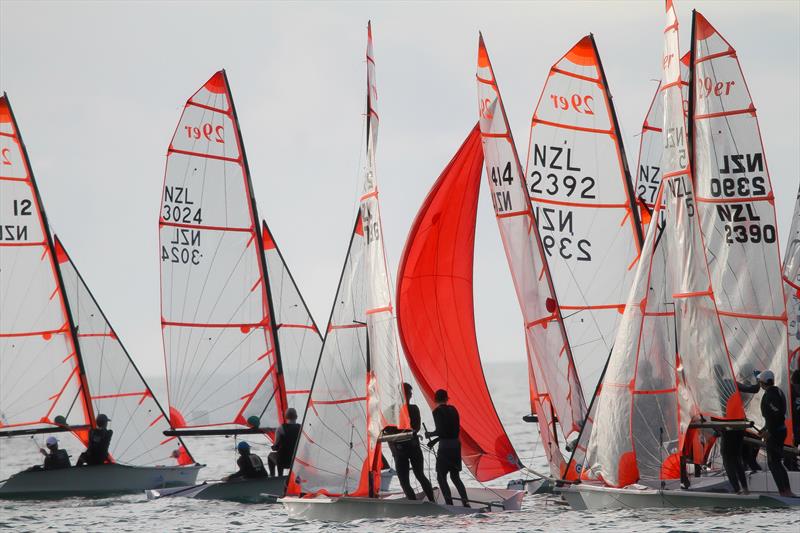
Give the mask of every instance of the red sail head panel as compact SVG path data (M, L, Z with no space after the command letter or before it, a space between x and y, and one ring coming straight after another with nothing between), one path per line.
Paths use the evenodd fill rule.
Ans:
M409 235L399 269L397 294L398 302L397 316L400 338L410 366L429 405L434 406L433 396L437 389L447 389L451 403L460 410L462 457L470 470L480 482L493 479L519 469L519 461L494 408L483 374L475 331L472 281L476 216L483 160L480 131L477 126L470 134L431 190L416 218Z

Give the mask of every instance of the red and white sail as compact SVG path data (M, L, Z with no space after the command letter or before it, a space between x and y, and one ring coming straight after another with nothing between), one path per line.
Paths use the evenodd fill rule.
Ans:
M165 437L163 432L171 428L167 417L111 326L59 239L55 237L56 258L62 276L65 296L72 314L77 334L94 412L106 414L111 420L114 432L109 452L116 463L146 466L174 464L172 453L182 443L175 437Z
M314 320L285 261L274 237L264 221L262 225L263 248L266 265L267 278L273 303L275 324L277 331L278 342L281 348L281 359L288 407L293 407L300 413L304 412L322 344L322 337Z
M384 427L408 428L408 416L403 395L398 343L388 269L385 256L376 177L375 156L378 120L372 35L369 26L367 54L367 152L363 186L359 209L328 325L297 448L287 494L330 494L366 497L376 495L380 487L381 454L378 440Z
M497 415L483 374L474 323L473 278L474 239L483 160L480 131L476 125L433 186L417 215L408 236L398 271L398 327L402 344L410 367L428 404L433 408L435 390L447 389L450 403L458 407L460 415L462 454L464 462L479 481L487 481L517 470L520 466L516 453Z
M800 367L800 230L800 191L799 189L792 217L792 223L784 255L783 270L783 280L787 311L789 367L792 371Z
M219 71L188 99L169 146L159 222L162 296L162 330L166 362L171 423L177 428L221 427L234 429L248 426L248 418L260 417L261 427L274 429L280 423L287 403L269 285L266 280L261 231L239 125L225 71Z
M735 51L701 14L694 12L692 51L694 75L692 110L694 180L697 193L697 206L702 226L714 295L738 381L754 380L754 371L769 369L775 373L775 382L788 396L789 384L787 349L787 316L782 283L781 264L773 192L755 108ZM747 418L763 425L759 402L751 401L755 396L744 396Z
M642 242L641 229L625 153L606 79L593 37L589 35L583 38L552 66L532 118L526 174L530 197L576 367L587 402L593 394L615 337L618 323L624 309Z
M650 225L635 279L604 378L596 399L597 408L587 452L587 477L597 478L612 486L623 486L645 479L679 478L680 456L689 422L700 418L741 419L744 415L711 286L691 177L678 54L678 25L672 3L668 0L663 60L664 153L662 158L663 178L655 201L654 224Z
M660 96L662 83L659 84L642 125L638 158L636 186L636 198L639 208L643 234L646 234L654 207L655 200L661 180L661 159L663 152L663 137L662 133L663 117L663 100ZM684 112L688 114L688 100L689 58L688 52L681 59L681 84L684 101Z
M91 405L87 400L85 376L73 333L73 327L63 292L52 240L38 190L21 136L6 94L0 97L0 431L31 430L57 427L55 419L63 416L70 425L93 424Z
M528 354L541 372L542 382L537 381L538 397L552 404L563 433L568 439L577 435L586 415L586 404L571 352L542 242L530 201L523 173L487 51L481 36L479 43L477 66L477 83L480 123L487 176L495 213L524 321Z

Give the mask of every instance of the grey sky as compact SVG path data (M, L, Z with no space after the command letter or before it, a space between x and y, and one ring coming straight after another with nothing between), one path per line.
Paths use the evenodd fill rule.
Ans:
M635 166L639 129L659 78L664 19L662 2L413 3L343 3L173 2L169 3L1 2L0 7L0 89L8 92L29 152L50 220L120 336L146 375L162 374L163 362L159 317L159 264L157 223L166 149L186 99L219 68L226 67L237 107L261 215L267 219L318 323L326 322L355 212L365 90L366 22L373 20L381 123L378 168L387 251L394 275L409 226L427 191L477 119L474 72L478 30L483 30L519 149L525 151L532 112L550 65L586 33L594 32L623 129L629 161ZM778 209L781 244L786 236L798 182L800 134L800 2L728 2L676 2L684 50L688 44L691 8L699 9L738 51L759 116ZM484 360L525 360L522 321L485 186L479 211L475 280L477 331Z

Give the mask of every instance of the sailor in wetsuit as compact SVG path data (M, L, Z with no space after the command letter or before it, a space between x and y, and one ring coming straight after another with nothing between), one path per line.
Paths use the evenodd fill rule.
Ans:
M416 495L410 484L409 473L411 469L421 486L426 496L430 501L434 501L434 496L432 486L424 472L424 460L419 440L418 433L421 427L421 416L418 406L410 403L412 392L412 386L408 383L403 383L404 393L410 421L410 425L413 432L413 439L397 442L390 442L389 446L392 452L399 482L407 498L415 501Z
M268 456L269 476L275 476L276 468L279 476L283 476L284 469L291 468L291 464L292 458L300 432L301 426L297 421L298 415L295 409L290 407L286 411L285 416L286 422L281 425L276 431L274 443L271 448L273 450Z
M783 446L788 432L785 424L787 404L785 395L781 389L774 384L774 375L772 371L767 370L760 373L758 377L759 384L764 391L760 404L762 416L765 420L765 425L762 431L766 444L768 466L781 496L788 497L795 497L791 490L788 474L783 463Z
M427 444L431 449L438 441L439 445L436 461L437 482L447 505L453 505L451 493L447 480L448 473L458 492L464 507L470 507L466 490L459 473L462 469L461 452L461 446L459 437L460 429L460 419L457 409L453 406L448 404L448 395L445 389L440 389L435 392L435 401L437 406L432 413L436 428L434 432L426 432L426 438L438 437Z
M108 424L111 420L104 414L99 414L96 418L96 427L89 430L87 447L86 451L81 454L76 462L76 466L91 465L100 465L109 462L109 448L111 439L113 435L113 431L107 428Z
M50 470L68 468L71 466L67 450L59 449L57 437L51 436L47 438L46 443L47 450L40 448L40 452L45 456L43 466L38 466L31 468L37 470Z
M227 481L243 478L248 479L262 478L268 476L267 472L260 457L250 452L250 445L246 441L242 441L237 444L237 449L240 455L237 460L239 470L226 478Z

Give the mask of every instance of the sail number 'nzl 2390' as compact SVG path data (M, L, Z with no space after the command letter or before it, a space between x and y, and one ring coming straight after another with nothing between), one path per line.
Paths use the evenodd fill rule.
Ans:
M27 241L29 240L28 224L18 224L0 224L0 241L8 242ZM33 203L31 199L14 199L12 202L12 208L11 212L14 217L31 216Z
M173 232L168 241L162 241L161 259L168 262L193 265L199 265L203 255L200 250L201 236L201 230L183 227L173 227ZM195 206L194 201L190 199L190 193L188 187L170 186L165 186L164 193L164 204L162 208L162 221L170 223L183 225L202 223L202 213L201 208Z
M580 200L596 200L596 181L594 177L586 175L578 165L574 156L572 147L536 144L532 145L532 169L530 173L530 193L534 206L534 212L539 229L542 234L542 243L549 257L556 253L564 260L591 261L591 240L579 237L588 235L590 231L578 231L577 237L574 226L575 215L574 208L581 208ZM545 202L550 205L537 205ZM593 207L587 203L586 207Z

